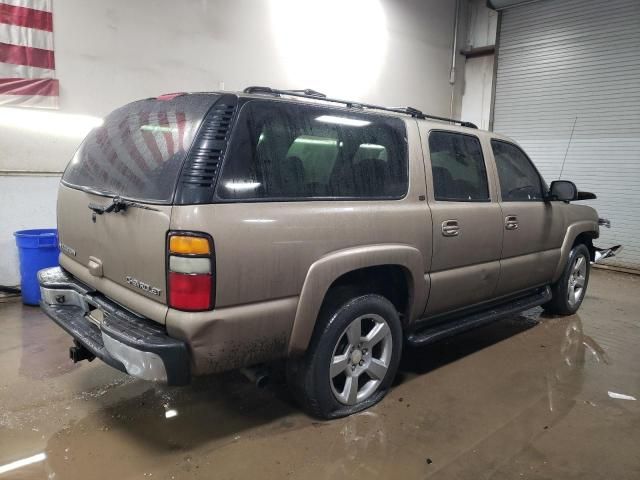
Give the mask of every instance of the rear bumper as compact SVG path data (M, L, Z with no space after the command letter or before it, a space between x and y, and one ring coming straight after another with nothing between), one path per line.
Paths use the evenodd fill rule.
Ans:
M166 382L170 385L184 385L190 382L190 357L186 343L168 336L164 328L153 321L137 316L78 281L58 267L41 270L38 274L42 298L40 307L55 322L72 336L76 342L109 365L119 370L141 379ZM88 313L96 307L103 313L103 319L99 325L87 319Z

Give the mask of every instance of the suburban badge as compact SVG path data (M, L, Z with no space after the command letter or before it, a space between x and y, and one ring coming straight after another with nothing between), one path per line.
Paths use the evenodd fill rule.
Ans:
M60 241L59 246L60 250L67 254L72 256L76 256L76 252L74 249L67 245L61 242Z

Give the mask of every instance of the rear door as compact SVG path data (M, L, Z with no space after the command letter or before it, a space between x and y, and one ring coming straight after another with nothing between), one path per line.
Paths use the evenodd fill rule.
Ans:
M546 184L524 151L514 144L503 140L491 139L491 146L496 166L500 188L500 203L502 212L504 234L501 261L501 276L495 295L503 295L549 283L554 275L560 256L560 249L564 236L564 225L563 204L559 202L544 202L544 193L547 189Z
M81 145L64 174L58 200L58 224L61 246L61 265L81 280L134 311L162 323L166 312L166 242L175 190L188 151L204 116L219 97L215 95L174 95L165 99L149 99L132 103L115 111L106 117L103 125L91 132ZM126 207L101 213L101 209L111 206L116 198L125 200Z
M430 130L425 128L423 135L425 148L428 194L433 224L433 247L430 294L425 314L429 316L441 314L488 300L493 294L498 281L500 269L499 263L502 240L502 230L501 213L485 160L480 140L477 136L460 131Z

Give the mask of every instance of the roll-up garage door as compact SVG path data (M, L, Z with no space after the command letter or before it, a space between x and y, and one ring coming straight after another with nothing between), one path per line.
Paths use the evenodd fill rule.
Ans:
M583 203L595 206L601 216L612 220L612 229L601 228L600 245L624 244L624 250L618 257L609 260L608 264L640 270L640 0L541 0L503 10L500 29L494 115L494 130L512 137L523 146L548 182L560 178L575 181L579 189L596 193L598 200Z

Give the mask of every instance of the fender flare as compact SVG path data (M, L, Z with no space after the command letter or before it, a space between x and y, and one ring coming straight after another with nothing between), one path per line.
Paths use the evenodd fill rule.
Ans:
M561 248L561 255L554 275L552 281L553 284L559 279L563 272L568 258L576 238L582 233L589 232L594 232L595 234L594 238L597 238L597 236L599 229L598 223L590 220L586 220L571 224L567 229Z
M365 246L353 247L332 252L320 258L310 266L301 291L289 342L288 355L295 355L305 351L311 339L319 312L327 292L334 281L346 273L363 268L387 265L396 265L405 268L409 273L412 285L410 294L409 319L421 314L424 310L428 294L428 277L425 277L423 256L417 248L401 244L379 244Z

